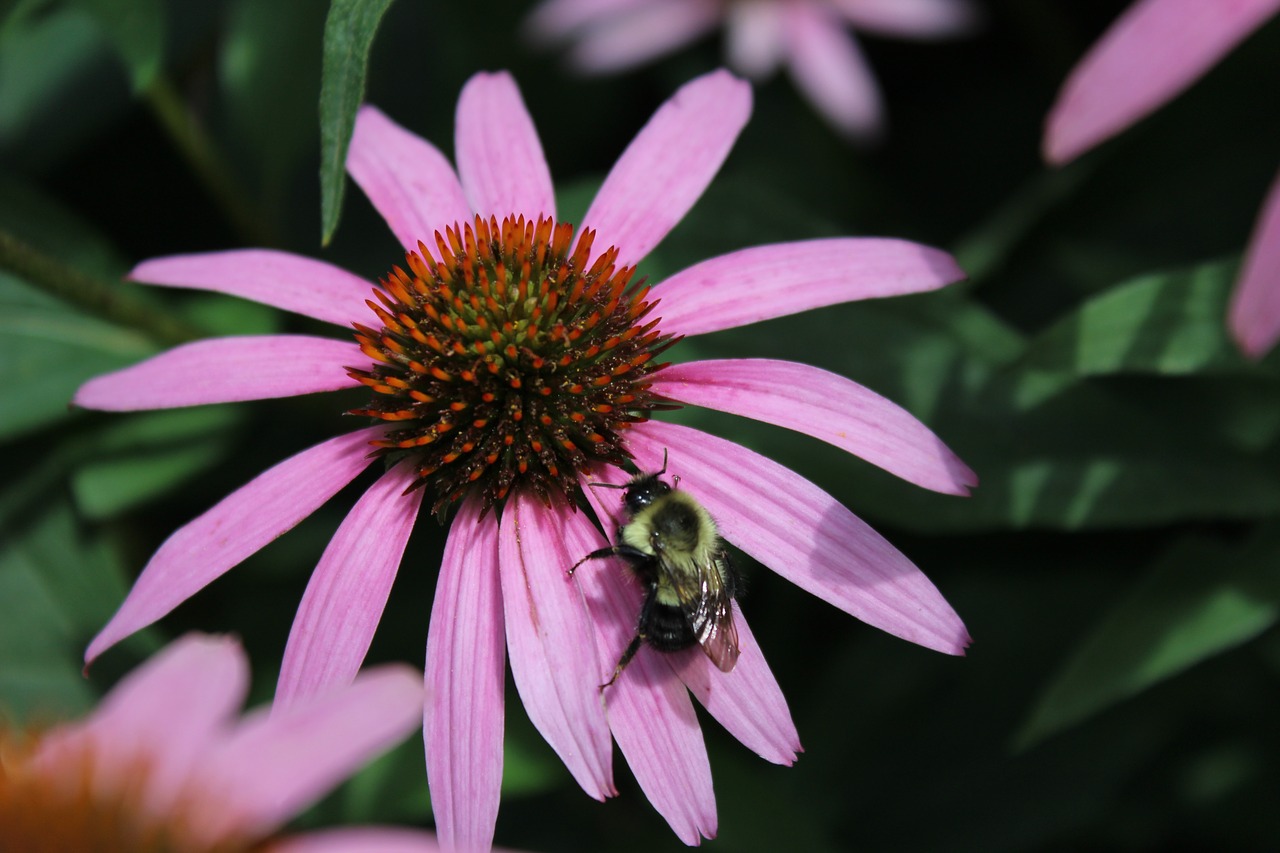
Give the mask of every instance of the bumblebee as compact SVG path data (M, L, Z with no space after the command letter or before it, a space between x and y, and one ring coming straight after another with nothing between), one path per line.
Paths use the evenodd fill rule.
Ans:
M570 575L586 561L617 556L625 560L646 589L637 624L637 631L602 690L614 683L644 642L659 652L677 652L697 643L721 671L731 672L739 656L739 643L732 616L732 602L741 584L710 513L686 492L678 491L679 477L670 485L661 479L668 465L665 454L662 471L638 474L623 486L593 485L624 489L624 521L617 529L616 544L587 554L568 571Z

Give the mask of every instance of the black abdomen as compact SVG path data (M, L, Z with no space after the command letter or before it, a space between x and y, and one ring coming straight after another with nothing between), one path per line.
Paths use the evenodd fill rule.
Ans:
M678 607L655 604L649 614L648 624L640 626L647 642L658 651L667 652L679 651L696 644L696 636L685 615Z

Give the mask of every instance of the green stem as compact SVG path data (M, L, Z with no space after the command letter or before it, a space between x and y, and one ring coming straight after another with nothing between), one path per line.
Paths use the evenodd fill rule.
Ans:
M8 232L0 230L0 268L61 299L116 324L139 330L158 343L169 345L181 343L205 336L205 332L131 295L120 283L88 274L41 252Z
M273 246L278 244L273 231L258 215L245 190L200 123L191 116L173 85L164 76L157 76L145 92L146 99L154 114L202 183L244 241L257 246Z

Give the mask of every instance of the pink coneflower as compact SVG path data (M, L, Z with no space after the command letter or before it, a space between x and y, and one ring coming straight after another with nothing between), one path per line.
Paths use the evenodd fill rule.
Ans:
M690 43L724 24L727 62L733 69L756 80L764 80L784 63L805 97L841 132L853 138L872 140L883 132L884 112L878 84L848 26L871 34L920 40L936 40L970 34L979 20L975 8L968 0L544 0L530 15L526 26L532 39L552 47L567 43L567 58L576 69L588 73L608 73L628 69Z
M1129 7L1071 72L1047 118L1043 149L1047 161L1063 165L1139 121L1190 86L1250 34L1280 11L1280 0L1142 0ZM1228 325L1240 349L1249 357L1260 358L1280 340L1280 179L1278 175L1264 201L1247 249L1228 314Z
M405 737L418 724L423 688L411 668L383 666L278 713L256 712L239 721L235 716L248 690L248 662L238 642L226 637L188 635L171 644L120 682L88 718L34 735L0 737L0 849L25 853L128 851L135 853L231 853L238 851L289 851L293 853L427 853L440 849L429 833L390 828L348 828L273 838L278 829L358 768Z
M426 762L438 832L445 845L481 849L491 842L502 774L504 654L528 715L585 791L600 800L612 795L611 732L650 800L689 844L716 831L710 767L685 685L740 740L772 762L793 762L799 743L780 689L740 618L741 657L732 673L722 674L699 656L663 656L646 648L603 700L599 689L634 630L641 592L614 571L565 571L606 541L587 513L574 509L586 482L614 477L626 459L657 468L664 448L682 482L720 521L730 541L803 587L875 626L933 649L959 655L969 641L963 624L928 579L899 552L815 485L745 448L694 430L648 420L651 409L685 403L720 409L807 432L929 489L965 495L976 477L936 436L901 408L840 376L797 364L755 358L665 366L657 359L681 338L850 300L936 289L963 276L948 254L901 240L848 237L750 248L698 264L650 289L633 278L633 267L682 219L718 170L751 111L750 86L722 71L693 80L659 109L616 163L578 229L556 221L553 187L536 131L514 81L504 73L475 75L463 89L457 109L457 173L436 149L367 106L358 115L347 168L408 250L406 265L385 277L366 306L370 283L320 262L277 252L242 251L163 258L142 263L132 275L143 282L225 291L342 325L355 323L357 343L303 336L226 338L192 343L84 385L75 400L84 407L117 410L189 405L367 386L377 424L324 442L275 466L172 535L146 566L122 607L87 650L89 659L170 610L305 517L382 455L389 465L340 526L311 577L285 651L277 701L286 705L354 675L367 652L421 503L453 515L426 640Z

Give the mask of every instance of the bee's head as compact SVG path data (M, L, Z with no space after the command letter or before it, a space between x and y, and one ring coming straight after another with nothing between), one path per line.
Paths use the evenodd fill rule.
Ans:
M624 502L627 512L633 516L649 506L659 498L671 492L673 487L659 478L660 472L639 475L632 479L625 489Z
M627 514L632 517L678 487L680 477L674 477L671 485L660 479L667 469L667 453L664 449L663 465L660 471L647 473L643 472L637 473L626 485L618 485L596 482L587 484L595 488L624 489L624 504ZM633 466L629 470L635 470Z

